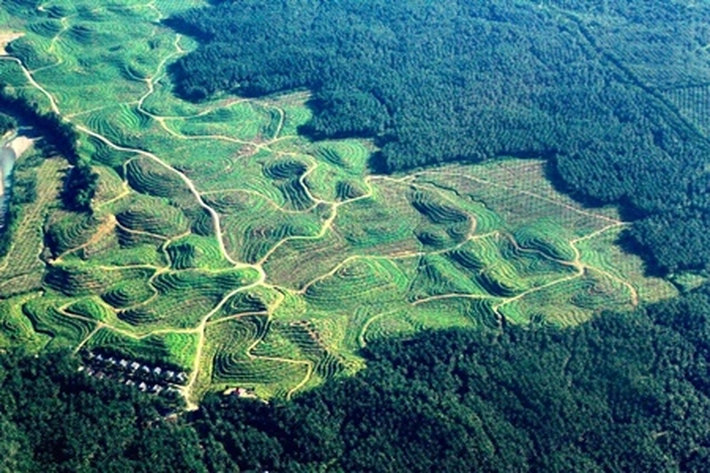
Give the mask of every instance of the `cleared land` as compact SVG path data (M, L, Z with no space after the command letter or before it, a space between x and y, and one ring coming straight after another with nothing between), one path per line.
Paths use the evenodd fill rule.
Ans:
M92 159L101 181L91 216L79 216L54 209L62 160L46 161L39 169L39 198L22 209L22 223L10 254L0 265L0 310L5 335L0 342L115 350L133 358L152 358L184 368L190 375L183 394L193 403L208 390L238 386L255 389L259 396L289 396L326 379L353 373L364 365L356 351L370 340L441 327L499 327L503 322L574 325L605 309L621 309L674 294L673 286L665 280L646 277L639 259L622 251L614 242L625 225L611 209L587 209L555 191L546 180L542 162L511 159L483 165L450 166L398 176L369 176L366 165L373 144L355 140L311 143L298 136L295 129L309 119L305 93L254 101L227 97L197 106L174 98L164 68L194 44L159 24L159 20L201 1L117 1L102 5L87 1L50 1L35 10L18 1L4 3L2 15L25 33L8 47L11 56L0 58L0 72L17 94L26 95L65 117L82 133L81 151Z
M4 32L0 32L0 55L5 55L8 53L5 49L6 45L22 36L22 35L18 33Z

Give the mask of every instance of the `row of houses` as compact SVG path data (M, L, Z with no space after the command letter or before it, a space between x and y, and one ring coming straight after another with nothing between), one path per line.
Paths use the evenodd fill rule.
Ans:
M230 388L224 391L223 393L225 396L230 395L236 396L242 398L246 398L257 399L258 397L255 392L252 388L238 387L233 387L235 388Z
M167 383L172 384L185 384L188 380L188 376L185 372L159 366L153 366L133 360L123 358L119 358L98 353L98 354L89 351L83 356L86 367L91 367L96 371L100 370L114 373L118 372L131 379L135 379L139 381L152 382L163 384Z
M157 395L164 395L173 397L177 397L181 392L176 385L161 383L148 382L134 379L124 376L116 376L116 372L106 372L91 366L80 366L79 371L97 379L110 379L130 387L135 387L141 391Z
M110 379L121 384L138 389L142 392L174 398L180 394L180 386L186 384L189 378L185 372L164 366L155 366L130 359L113 356L103 353L95 353L91 351L87 351L82 354L82 365L79 370L89 376L99 379Z

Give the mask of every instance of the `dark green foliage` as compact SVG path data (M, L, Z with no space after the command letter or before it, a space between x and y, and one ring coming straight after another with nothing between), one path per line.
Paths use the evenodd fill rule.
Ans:
M1 113L0 114L0 136L2 136L9 131L15 129L17 125L16 121L11 116Z
M61 155L71 163L76 164L79 160L77 145L78 135L73 126L65 121L58 115L52 112L42 112L38 104L29 102L22 98L13 96L5 90L4 84L0 83L0 107L4 108L26 121L42 133L43 139L39 144L47 154L56 153Z
M39 357L21 357L16 354L5 354L0 360L0 425L2 432L0 444L0 470L13 472L126 471L152 472L159 471L206 471L201 460L202 453L196 447L198 440L193 429L180 420L171 423L164 417L170 410L159 398L140 395L137 390L121 386L112 381L98 381L77 372L77 363L63 354L46 354Z
M10 203L3 219L3 227L0 231L0 257L6 256L10 250L12 245L12 239L19 222L20 212L19 208L11 203Z
M98 174L92 171L91 165L84 161L79 161L77 165L73 166L68 172L65 178L63 188L61 194L62 201L67 209L80 212L86 212L91 210L91 202L96 192L98 185Z
M324 88L310 104L315 112L314 119L303 128L303 132L316 138L371 137L383 134L388 120L387 108L371 94L365 93L354 88L331 90Z
M682 208L670 209L668 213L657 214L641 221L632 227L630 235L636 242L644 248L653 251L655 265L663 269L668 269L672 270L685 267L708 268L707 253L710 246L710 212L705 208Z
M489 0L393 1L379 0L308 0L293 2L217 1L215 6L189 11L169 20L170 25L202 40L202 47L178 60L172 69L180 94L198 100L223 92L252 96L304 88L312 89L314 118L302 130L314 137L373 136L382 149L373 159L373 168L390 172L451 161L474 161L505 155L548 158L558 183L588 203L621 203L627 215L638 220L629 235L652 264L665 271L710 268L710 241L704 229L710 219L705 162L710 152L708 141L663 95L664 91L709 83L710 68L700 52L704 46L702 28L710 14L708 6L653 0L640 7L629 1L605 3L571 0L501 2Z

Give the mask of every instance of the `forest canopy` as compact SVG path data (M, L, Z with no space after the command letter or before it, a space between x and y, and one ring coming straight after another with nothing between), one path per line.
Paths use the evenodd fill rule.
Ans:
M15 129L17 125L15 120L10 116L6 114L0 112L0 136L4 135L9 131Z
M213 7L192 10L167 20L170 25L201 40L200 48L178 60L171 69L180 94L197 101L223 92L257 96L304 88L312 90L314 116L304 131L316 138L352 136L374 137L380 149L373 162L375 169L390 172L451 161L476 161L504 155L548 158L555 181L579 198L593 204L620 203L628 216L636 221L629 234L654 267L664 271L710 268L710 233L701 230L710 226L710 202L706 196L710 178L705 171L710 149L703 123L693 121L674 98L675 91L709 83L710 63L702 51L710 7L655 0L643 3L572 0L497 2L489 0L458 0L393 2L381 0L314 0L273 2L248 0L215 2Z

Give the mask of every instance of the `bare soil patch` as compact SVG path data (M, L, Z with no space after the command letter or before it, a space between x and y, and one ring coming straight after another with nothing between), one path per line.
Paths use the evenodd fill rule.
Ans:
M0 55L9 55L5 48L11 42L24 35L22 33L6 32L0 32Z

